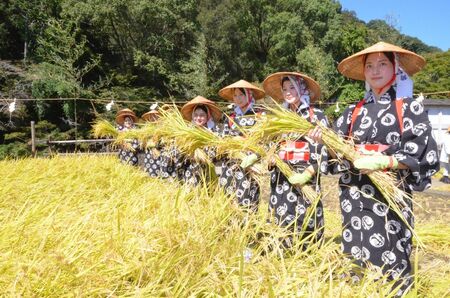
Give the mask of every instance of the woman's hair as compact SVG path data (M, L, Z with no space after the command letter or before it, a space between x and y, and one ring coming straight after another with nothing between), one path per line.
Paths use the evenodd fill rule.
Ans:
M203 110L207 115L208 113L208 108L204 105L197 105L194 110L194 111L198 109L199 109Z
M395 56L393 52L382 52L388 59L394 66L395 64ZM364 61L363 65L365 66L367 58L369 54L367 54L363 56L363 63Z
M281 85L285 84L284 83L284 82L289 81L290 81L289 77L286 76L282 78Z
M242 93L242 94L246 95L245 89L243 88L238 88Z

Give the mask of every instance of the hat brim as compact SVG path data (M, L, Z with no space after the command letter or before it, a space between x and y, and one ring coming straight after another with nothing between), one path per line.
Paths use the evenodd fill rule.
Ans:
M412 52L391 44L383 42L380 42L346 58L339 63L338 68L339 72L345 76L352 79L365 81L364 68L364 62L365 56L372 53L385 52L395 52L398 56L400 66L408 75L412 76L423 68L426 63L425 59L421 56Z
M277 101L284 101L284 97L282 91L282 87L281 83L283 78L289 76L297 76L303 78L305 81L308 89L310 93L310 98L311 102L315 102L320 98L321 92L319 84L316 81L304 74L296 72L278 72L268 76L263 83L263 87L266 93L267 94Z
M124 112L118 115L117 115L115 120L117 124L123 125L124 121L126 117L131 117L135 123L138 120L136 116L137 115L128 112Z
M158 117L160 116L160 113L158 111L154 110L152 111L150 111L145 113L140 117L145 121L153 121L155 120L151 118Z
M257 100L263 98L265 95L265 91L250 83L244 80L241 80L234 83L223 88L219 91L219 96L229 101L233 101L234 95L234 91L236 88L240 88L249 89L252 91L254 99Z
M206 106L210 112L213 119L216 122L220 120L222 116L222 112L221 111L216 105L208 103L187 103L182 107L181 112L184 119L188 121L192 121L192 115L195 108L202 105Z

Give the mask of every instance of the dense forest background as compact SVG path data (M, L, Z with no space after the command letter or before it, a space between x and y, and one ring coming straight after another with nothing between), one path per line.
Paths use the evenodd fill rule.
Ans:
M363 96L362 83L347 80L337 72L337 64L344 58L378 41L390 42L425 56L428 63L425 69L413 78L415 82L415 93L424 92L429 93L450 90L450 52L426 44L416 38L402 34L393 18L363 22L356 17L354 12L343 10L339 1L328 0L79 0L3 0L0 5L0 157L29 155L29 121L36 120L38 138L68 139L88 137L91 123L97 116L112 119L118 108L130 107L140 115L155 101L185 101L199 94L218 101L217 91L222 87L241 78L259 84L270 73L286 70L303 72L318 80L322 89L321 103L331 119L337 115L335 101L339 102L340 110ZM116 103L110 112L105 107L112 98ZM432 98L449 98L450 94L441 93ZM12 98L17 98L14 111L10 113Z

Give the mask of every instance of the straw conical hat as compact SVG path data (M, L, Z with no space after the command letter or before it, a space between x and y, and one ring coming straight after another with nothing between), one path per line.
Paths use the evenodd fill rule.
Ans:
M122 126L126 117L131 117L135 123L137 121L137 117L133 111L129 109L123 109L119 111L118 110L115 121Z
M265 91L252 84L244 80L240 80L236 82L223 88L219 91L219 96L230 101L233 101L234 91L234 89L238 88L251 89L253 93L253 97L257 100L263 98L265 95Z
M282 91L282 87L281 83L283 78L289 76L296 76L300 77L304 79L307 85L307 87L310 93L310 98L311 102L316 101L320 96L321 92L319 84L314 80L304 74L296 72L278 72L268 76L263 83L263 87L267 94L273 98L278 101L284 101L284 97Z
M188 102L181 108L181 112L183 116L183 118L189 121L193 120L192 119L192 114L196 106L200 105L204 105L207 106L214 120L217 121L221 119L222 113L221 111L214 102L201 96L198 96Z
M149 111L145 113L141 116L141 120L142 119L145 121L154 121L154 117L157 117L161 114L156 110L153 110Z
M426 63L425 59L421 56L412 52L391 44L383 42L379 42L353 55L346 58L339 63L338 70L346 77L358 80L365 80L364 71L364 59L367 54L379 52L393 52L397 53L399 60L399 64L406 73L411 76L422 69Z

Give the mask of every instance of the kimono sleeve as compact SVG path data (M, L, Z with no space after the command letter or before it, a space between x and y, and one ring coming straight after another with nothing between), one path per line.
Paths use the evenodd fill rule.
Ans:
M423 104L413 99L405 99L403 106L404 113L403 118L403 130L400 143L393 154L398 161L408 167L408 169L400 171L401 175L406 178L406 182L412 190L421 191L431 186L431 176L435 174L439 170L438 153L437 144L432 135L432 130L427 113L424 108Z

